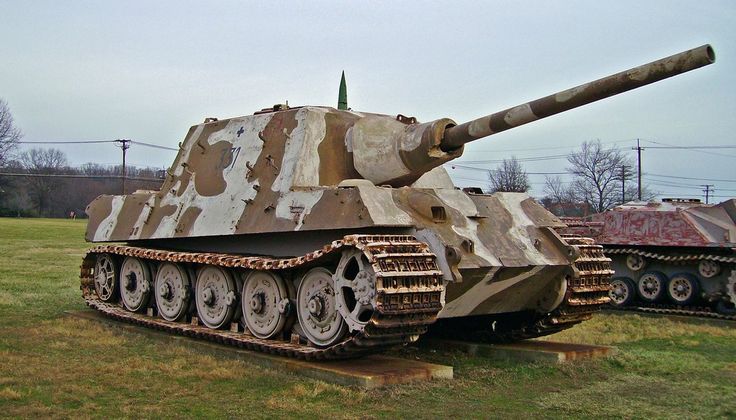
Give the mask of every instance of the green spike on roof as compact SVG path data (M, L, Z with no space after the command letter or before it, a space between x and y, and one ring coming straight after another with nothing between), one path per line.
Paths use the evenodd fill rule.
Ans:
M339 89L338 104L338 109L343 110L348 110L347 97L347 91L344 71L343 70Z

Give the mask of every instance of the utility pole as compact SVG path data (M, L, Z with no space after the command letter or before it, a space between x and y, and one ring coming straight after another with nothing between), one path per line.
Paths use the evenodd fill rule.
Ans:
M700 185L706 189L702 190L705 194L705 203L708 204L709 202L709 200L710 192L714 191L714 185L712 184L702 184L704 185Z
M638 200L641 201L642 197L642 189L641 184L642 186L641 179L642 175L641 162L641 151L645 149L640 146L640 141L637 137L637 147L631 149L633 150L637 150L638 173Z
M626 165L622 165L621 170L622 194L622 200L621 204L623 204L626 202L625 197L625 175L627 166Z
M122 150L122 194L125 195L126 193L126 152L130 145L131 140L127 139L119 139L114 142L119 143Z

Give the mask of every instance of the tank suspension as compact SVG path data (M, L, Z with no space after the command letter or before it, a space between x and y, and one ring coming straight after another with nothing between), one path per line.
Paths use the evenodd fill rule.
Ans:
M112 318L172 333L205 339L258 351L311 360L350 358L415 341L435 320L444 303L444 286L435 256L424 243L406 235L350 235L303 256L285 259L210 253L175 252L127 246L105 245L92 248L84 258L80 274L83 297L89 306ZM126 294L124 308L118 304L118 294Z

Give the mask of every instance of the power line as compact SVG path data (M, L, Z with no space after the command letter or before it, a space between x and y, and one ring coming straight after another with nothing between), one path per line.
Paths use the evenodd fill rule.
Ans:
M709 146L706 145L702 146L647 146L647 148L658 149L683 149L688 150L709 149L736 149L736 146L726 145L721 145Z
M84 144L105 143L111 143L116 141L114 140L91 140L89 141L20 141L16 143L21 144Z
M722 179L702 178L686 177L670 175L658 174L649 173L645 173L644 176L650 176L668 178L684 179L691 180L704 181L727 182L736 182L736 180L732 179Z
M459 164L448 164L453 169L464 169L481 171L485 172L489 172L494 169L489 169L481 168ZM568 172L524 172L528 175L563 175L568 174Z
M148 143L136 141L131 140L130 142L133 144L140 145L148 147L166 150L174 151L178 151L180 149L163 146Z
M110 143L114 143L119 140L107 140L71 141L55 140L53 141L20 141L16 143L21 144L91 144ZM130 143L142 146L166 150L174 151L178 151L179 149L144 142L129 140Z
M555 146L539 147L531 148L509 149L487 150L483 150L473 151L473 153L493 153L510 152L525 151L548 150L562 150L564 149L571 150L579 147L579 143L578 145L564 146ZM603 145L615 144L633 141L635 139L628 139L624 140L620 140L600 143Z
M77 178L100 179L122 179L122 175L99 175L65 174L47 174L25 173L18 173L0 172L0 176L17 177L35 177L58 178ZM128 180L151 181L161 182L165 179L161 178L139 177L127 177Z
M713 155L717 156L736 157L736 155L733 155L718 153L711 152L703 150L693 149L689 149L699 153ZM671 144L664 143L652 140L643 140L650 143L662 145L663 146L676 147L678 147Z

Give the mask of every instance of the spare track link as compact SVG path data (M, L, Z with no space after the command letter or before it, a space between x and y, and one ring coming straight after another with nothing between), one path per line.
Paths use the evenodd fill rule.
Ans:
M726 320L736 320L736 315L721 314L713 311L710 307L704 306L681 306L674 304L637 302L635 305L624 307L619 307L611 305L607 308L615 311L632 312L652 313L666 315L676 315L698 317ZM671 262L675 264L694 262L702 260L709 260L727 264L736 264L736 257L710 254L684 254L670 255L662 254L631 248L604 248L605 254L617 254L628 255L633 254L656 260ZM732 270L736 270L735 266Z
M602 307L610 302L609 293L611 279L614 272L611 268L611 260L603 254L603 247L596 244L594 239L571 235L564 235L563 239L571 246L577 249L579 256L572 265L575 275L567 277L567 290L563 302L553 311L531 325L515 330L495 335L494 341L509 342L535 338L552 334L562 331L591 318L593 314L600 311Z
M425 244L407 235L350 235L303 256L283 259L226 254L178 252L114 245L101 245L88 250L81 267L81 289L87 305L114 319L176 334L198 338L266 353L310 360L344 359L381 351L390 347L415 341L435 320L443 306L444 292L442 274L437 265L436 257ZM204 326L181 322L172 322L138 313L129 312L117 303L100 301L95 291L93 274L96 255L103 253L137 257L151 261L165 261L257 270L284 270L316 265L347 247L357 248L366 255L376 273L376 307L373 315L363 330L330 347L318 348L299 342L260 339L246 333L210 329Z

